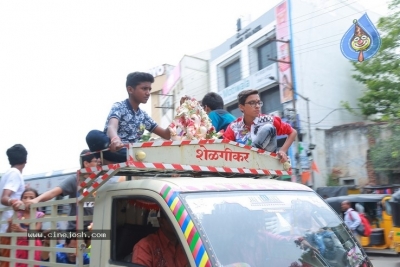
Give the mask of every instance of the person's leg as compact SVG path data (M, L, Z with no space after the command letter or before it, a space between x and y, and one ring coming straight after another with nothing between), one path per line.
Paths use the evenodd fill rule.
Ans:
M126 152L127 154L127 149L125 148L123 148L115 152L108 151L104 151L103 154L103 158L109 161L114 162L118 162L118 163L122 162L126 162L128 158L127 157Z
M92 151L93 152L101 150L106 149L108 148L110 144L110 140L108 136L103 132L98 130L92 130L87 134L86 139L86 141L88 146L91 152Z
M109 138L105 133L98 130L92 130L87 134L86 139L87 144L89 148L92 152L103 150L108 148L110 144L110 140ZM126 151L126 147L114 153L114 152L109 151L104 151L103 154L103 158L109 161L114 162L123 162L127 161Z
M259 128L259 129L255 138L252 143L252 146L261 149L263 149L269 152L276 152L277 148L276 129L272 124L266 124Z

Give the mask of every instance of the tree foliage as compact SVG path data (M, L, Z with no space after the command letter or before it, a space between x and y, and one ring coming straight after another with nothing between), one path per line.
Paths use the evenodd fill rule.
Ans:
M358 104L361 109L362 114L367 115L382 114L382 119L396 119L400 118L400 25L400 0L393 0L389 5L390 12L388 16L380 18L377 25L378 31L380 32L382 43L380 50L375 56L365 61L353 63L355 68L358 73L352 76L358 81L366 85L366 90L360 99Z
M387 174L391 174L400 170L400 125L397 123L392 123L385 127L383 132L389 133L389 137L385 139L382 135L382 127L378 126L373 127L370 132L376 141L376 143L370 150L370 158L375 171L382 172Z

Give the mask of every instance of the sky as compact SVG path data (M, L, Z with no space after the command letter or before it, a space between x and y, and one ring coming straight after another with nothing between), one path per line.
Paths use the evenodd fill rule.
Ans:
M92 129L102 130L112 103L126 99L127 95L125 84L127 74L134 71L145 71L162 64L176 65L184 55L191 55L214 48L236 33L236 18L249 15L253 21L282 0L155 0L151 1L137 0L106 1L102 0L46 0L17 0L9 1L1 0L0 5L0 120L2 124L0 139L0 174L10 168L5 150L18 142L28 149L28 162L23 173L30 174L66 169L77 169L79 165L79 153L86 148L85 136ZM383 0L358 0L359 3L382 14L386 13L386 6ZM141 108L150 110L151 101ZM326 0L306 0L312 2L317 2Z

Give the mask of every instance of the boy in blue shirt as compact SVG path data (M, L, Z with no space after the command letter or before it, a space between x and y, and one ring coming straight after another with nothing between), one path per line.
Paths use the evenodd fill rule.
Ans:
M76 253L75 253L56 252L56 262L58 263L75 264L76 262ZM75 238L66 238L65 240L65 244L60 244L56 245L56 247L61 248L77 248L77 239ZM49 252L43 251L41 253L41 260L44 261L49 261ZM83 262L84 264L88 264L90 263L90 259L88 254L84 252L83 257ZM43 242L43 246L48 247L49 247L50 240L48 239L44 239Z
M232 114L222 108L224 108L224 103L222 97L218 94L214 92L208 92L203 98L201 102L204 110L205 110L212 122L212 124L215 128L217 133L221 130L225 131L228 125L236 119Z

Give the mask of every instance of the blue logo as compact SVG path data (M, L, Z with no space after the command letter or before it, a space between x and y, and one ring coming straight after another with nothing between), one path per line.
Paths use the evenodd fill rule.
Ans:
M378 31L369 18L367 14L365 14L358 20L354 20L352 25L345 34L342 39L340 45L342 54L348 59L354 61L362 62L374 56L378 52L381 45L381 39Z

